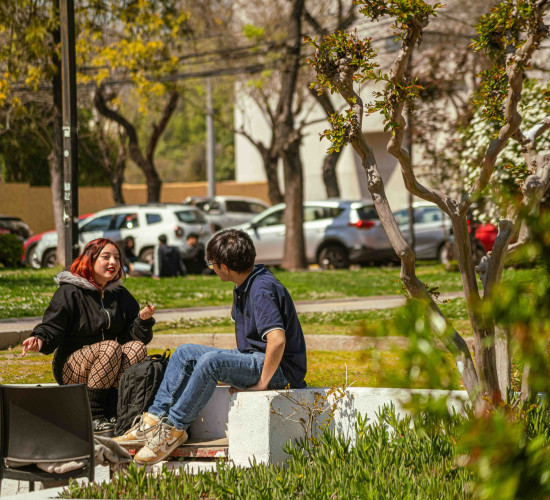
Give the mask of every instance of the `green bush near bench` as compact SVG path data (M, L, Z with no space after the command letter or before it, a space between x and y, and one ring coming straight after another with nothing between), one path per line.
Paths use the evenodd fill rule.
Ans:
M218 462L216 471L194 475L180 474L164 469L160 475L150 474L132 464L125 474L116 474L110 484L80 486L74 481L61 494L61 498L197 499L201 498L276 499L312 498L411 499L445 499L498 498L502 500L516 498L547 498L550 491L550 410L546 404L518 405L517 401L483 417L449 415L444 400L429 403L413 417L398 418L393 407L386 406L368 425L366 417L357 421L355 442L328 431L323 432L320 439L304 439L299 443L285 446L289 457L285 467L253 463L250 468L232 467L230 463Z
M0 234L0 268L5 267L16 267L20 264L23 247L21 241L14 234L8 233L6 234Z

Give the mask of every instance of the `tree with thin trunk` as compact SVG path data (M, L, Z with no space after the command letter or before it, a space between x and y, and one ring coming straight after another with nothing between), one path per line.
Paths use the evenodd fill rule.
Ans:
M440 4L429 5L421 0L360 0L361 11L368 19L377 20L387 16L393 19L393 26L401 46L388 73L377 70L376 55L370 40L358 37L356 33L336 32L325 37L319 42L309 39L315 50L311 60L317 72L317 84L339 93L349 106L345 114L335 115L332 119L333 129L325 132L337 148L350 142L361 159L376 209L394 250L401 260L401 280L411 296L429 305L429 318L435 334L439 335L453 355L464 385L472 401L480 408L484 400L496 403L502 400L509 385L510 356L506 346L508 339L502 339L495 335L495 319L481 306L494 300L506 256L523 244L522 220L525 215L537 211L540 201L550 184L550 154L537 150L537 138L550 128L550 117L546 118L529 130L522 130L522 117L518 110L526 68L549 31L543 20L548 8L548 0L505 0L480 19L474 50L485 51L495 63L486 73L479 92L484 100L487 118L501 123L497 133L489 144L479 165L479 173L474 182L461 197L454 197L435 187L422 184L416 176L407 150L402 147L405 130L403 111L406 105L419 96L419 84L406 76L408 62L417 44L421 43L423 31L440 8ZM406 187L412 194L435 204L450 217L452 225L468 315L474 336L475 367L467 343L447 321L425 286L416 275L414 254L404 238L389 206L375 156L362 131L362 122L365 111L382 113L392 134L386 149L398 160ZM516 140L522 145L525 161L531 172L522 187L518 204L512 205L499 224L499 233L492 252L479 267L484 292L479 292L467 224L467 213L472 203L488 186L497 157L510 140ZM375 101L366 107L354 84L368 81L382 82L386 87L376 92ZM519 233L518 243L511 244L512 238Z
M279 40L283 29L285 33L284 44L273 42L273 55L266 59L266 75L256 80L249 93L262 111L271 130L271 135L269 144L255 138L253 134L242 129L237 131L249 139L260 152L264 163L272 202L280 200L277 172L277 165L281 160L283 167L286 234L282 267L288 269L306 268L305 247L303 232L303 167L300 152L306 127L312 123L309 116L315 104L307 105L307 99L310 95L306 85L310 78L305 70L301 55L303 50L303 33L307 28L320 32L325 30L349 26L354 18L354 3L341 0L334 2L310 2L294 0L285 4L268 4L273 12L273 16L263 17L259 24L265 26L266 33L261 38ZM340 153L336 153L328 157L327 169L331 195L338 191L334 167ZM336 5L336 19L326 15ZM264 13L265 4L255 5Z
M183 49L183 44L189 32L189 14L179 0L155 0L151 2L124 3L109 1L81 7L77 12L81 27L77 45L77 54L80 64L79 82L96 85L93 101L97 112L123 129L126 145L122 145L128 152L128 156L143 172L147 186L147 202L159 202L162 182L155 165L154 157L159 141L176 109L182 90L174 75L179 69L179 57ZM124 109L119 95L122 87L131 87L133 92L131 98L137 100L139 117L145 116L151 124L147 138L140 137L137 132L135 107Z
M99 113L106 118L115 122L124 129L125 135L120 139L127 138L128 148L130 158L135 162L145 175L147 186L147 202L156 202L160 201L160 191L162 183L154 164L154 154L160 138L166 129L168 123L176 108L179 97L179 93L176 89L171 92L162 110L160 120L152 125L152 131L144 151L141 146L135 126L116 109L108 106L109 99L104 86L99 86L94 95L94 104Z
M59 1L40 3L25 0L21 2L2 2L0 6L0 106L7 117L3 131L6 132L10 128L9 116L21 107L33 101L49 107L50 129L45 136L51 147L48 157L53 209L55 226L58 234L58 262L64 265L64 245L65 235L63 219L63 200L62 196L63 176L62 141L62 110L60 44ZM49 92L39 91L39 84L47 82L52 86ZM23 90L19 87L23 81L27 87Z

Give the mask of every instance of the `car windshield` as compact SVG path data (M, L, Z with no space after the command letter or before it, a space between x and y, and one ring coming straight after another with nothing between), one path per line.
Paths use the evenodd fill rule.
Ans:
M188 210L184 211L179 211L175 213L179 221L186 223L198 223L202 224L206 223L206 219L204 217L199 211L195 210Z
M356 209L358 214L360 220L366 220L379 219L378 214L374 206L372 205L366 205L364 206L359 207Z

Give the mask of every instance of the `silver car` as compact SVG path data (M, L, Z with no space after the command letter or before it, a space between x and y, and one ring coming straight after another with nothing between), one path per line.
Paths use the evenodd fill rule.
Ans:
M93 239L105 237L118 241L122 241L128 236L132 236L135 241L135 252L139 259L150 264L153 262L154 248L158 243L158 237L162 234L166 235L168 245L176 246L182 250L186 248L186 235L190 233L198 233L200 241L206 244L213 233L213 229L198 209L180 204L160 204L124 205L102 210L79 222L79 243L81 248ZM45 233L36 247L33 257L36 261L36 266L47 267L52 267L56 264L57 238L56 231L49 233Z
M214 198L204 197L189 197L184 200L184 204L196 206L203 212L207 220L214 225L215 230L217 230L249 221L258 214L269 208L269 205L260 199L247 197L233 196L215 196Z
M346 268L352 263L382 260L395 256L373 205L364 201L325 200L304 202L304 230L306 258L308 263L317 263L323 268ZM250 235L256 248L257 262L269 265L277 265L282 263L285 233L284 214L286 204L278 204L268 209L247 223L235 227L245 231Z
M413 202L415 245L415 254L418 259L441 259L446 249L444 245L449 239L451 232L451 222L448 216L434 204L427 202ZM407 242L411 243L409 223L409 213L408 208L404 208L395 212L394 215Z

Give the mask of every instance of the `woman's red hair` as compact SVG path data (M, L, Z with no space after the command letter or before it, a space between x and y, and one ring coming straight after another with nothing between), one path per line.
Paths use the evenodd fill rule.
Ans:
M71 273L78 275L95 284L94 275L94 264L104 247L109 244L115 246L119 253L120 258L122 259L122 255L119 247L117 243L109 239L103 238L99 238L89 242L85 247L81 255L76 258L70 268ZM119 270L111 281L115 281L121 278L124 274L123 264L121 259Z

